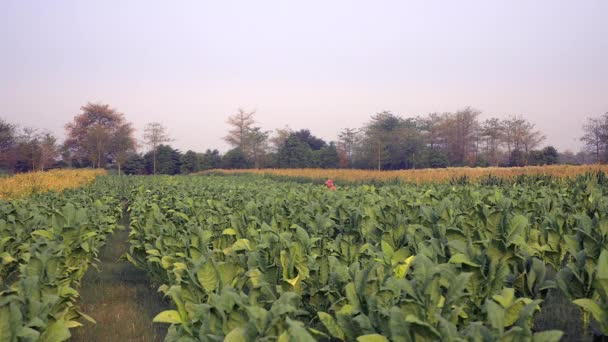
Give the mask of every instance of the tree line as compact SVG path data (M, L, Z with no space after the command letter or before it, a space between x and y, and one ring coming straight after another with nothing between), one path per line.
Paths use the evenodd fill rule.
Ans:
M374 114L361 128L344 128L338 132L336 140L328 142L316 136L308 129L294 130L288 127L268 131L256 124L255 111L239 110L227 119L229 129L224 139L232 148L223 154L216 149L208 149L204 152L187 151L183 153L169 145L172 140L165 126L156 122L149 123L144 127L143 141L139 142L134 137L135 130L124 114L106 104L87 103L73 119L65 125L66 139L61 145L52 133L29 128L21 128L0 118L0 168L12 173L63 167L91 167L114 168L120 173L135 174L184 174L219 168L356 168L386 170L470 166L510 166L547 165L559 163L608 163L608 113L588 119L584 126L584 150L576 154L569 152L559 153L553 146L543 146L546 137L533 124L521 116L480 120L480 112L470 107L447 113L432 113L415 117L405 118L389 111Z

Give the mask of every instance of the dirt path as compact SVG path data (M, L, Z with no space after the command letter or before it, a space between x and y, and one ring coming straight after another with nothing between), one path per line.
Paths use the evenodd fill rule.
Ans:
M97 324L85 323L84 327L72 329L72 341L163 341L167 326L163 324L153 324L152 319L158 313L168 308L168 304L151 284L145 272L138 269L125 260L118 260L128 249L127 237L129 233L125 230L116 230L100 253L99 272L91 267L85 276L80 290L82 311L96 319Z

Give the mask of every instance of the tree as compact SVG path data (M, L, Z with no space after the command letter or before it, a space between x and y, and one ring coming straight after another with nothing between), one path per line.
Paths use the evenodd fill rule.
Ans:
M539 131L534 129L535 124L528 123L523 139L524 154L526 154L526 158L528 153L532 150L536 148L545 140L545 136ZM526 159L526 164L528 160Z
M125 124L118 127L114 134L112 141L112 146L111 150L118 169L118 174L121 175L121 167L126 161L129 155L135 153L137 145L134 136L134 130L130 124Z
M39 167L42 172L53 163L59 154L56 137L51 134L47 132L41 135L40 138L39 149L40 147L39 158Z
M310 130L306 129L302 129L291 134L309 146L311 150L315 151L319 150L327 145L324 140L315 136L311 134Z
M194 151L190 150L189 150L182 156L181 161L181 167L180 171L182 174L186 174L193 173L199 171L199 165L200 165L198 156Z
M167 130L165 126L158 122L152 122L147 124L144 130L144 140L147 145L151 148L152 156L152 174L156 176L157 170L157 151L159 146L164 143L169 142L172 140L168 134Z
M339 164L339 157L337 149L335 143L331 142L330 144L324 147L317 151L313 151L314 154L316 154L317 166L321 168L337 168Z
M525 166L528 162L528 156L529 152L539 146L545 138L543 134L539 131L534 129L535 125L531 123L522 117L514 116L503 121L504 140L508 150L509 155L511 156L513 151L518 150L517 155L521 154ZM511 161L514 158L510 158Z
M81 114L76 115L73 121L65 125L67 138L65 142L66 147L71 150L73 156L82 162L87 159L94 167L102 167L116 155L112 149L117 145L113 141L119 131L131 126L131 124L126 121L123 114L106 104L94 103L89 103L81 108Z
M446 114L430 113L426 118L422 117L418 117L417 120L422 134L428 147L434 150L444 147L445 143L445 128Z
M200 169L203 170L216 169L221 167L222 159L222 157L217 149L212 150L208 149L207 149L205 153L201 155L200 162Z
M399 155L401 151L397 148L400 144L404 131L405 125L403 119L388 111L383 111L372 116L370 121L366 125L363 130L363 136L360 145L360 151L362 159L364 160L368 167L380 170L389 167L398 163Z
M430 148L427 152L427 154L428 166L432 168L444 168L449 166L449 161L447 156L441 149L437 148Z
M1 118L0 119L0 167L8 168L12 168L12 162L14 155L14 149L17 142L17 129L15 125L8 122Z
M446 116L445 128L446 148L451 165L461 166L468 165L472 165L477 149L476 143L477 141L476 136L479 125L477 119L481 112L468 107Z
M222 160L222 168L229 169L245 169L251 167L251 164L247 158L245 153L238 147L228 151L223 157Z
M228 118L227 122L231 127L224 139L227 143L236 148L240 148L242 152L246 153L250 147L249 144L249 134L255 121L254 119L255 111L246 112L243 108L239 108L238 112Z
M182 155L179 150L173 149L171 146L162 144L157 146L156 153L155 155L153 151L150 151L143 156L146 162L146 169L149 174L153 174L155 166L157 174L163 174L174 175L180 173L181 161ZM154 161L156 156L156 162Z
M132 175L141 175L146 174L146 162L144 158L140 154L136 153L129 153L125 161L123 169L125 174Z
M280 148L284 145L286 141L293 132L289 127L290 126L286 126L283 128L275 129L274 135L269 139L272 146L272 151L274 152L278 152Z
M312 150L308 144L298 138L295 134L291 134L277 153L277 163L280 168L303 168L310 167L313 161L312 154Z
M584 143L587 150L594 155L596 164L606 161L606 148L608 144L608 112L599 117L588 118L586 123L583 125L584 135L579 139Z
M508 164L509 167L519 167L524 166L527 162L526 156L525 156L524 152L518 149L513 149L509 155L509 159Z
M24 128L22 132L17 138L17 143L14 152L14 163L13 167L14 171L29 171L36 170L43 171L54 163L58 153L57 140L55 136L48 132L40 132L36 129L30 128Z
M40 160L40 134L37 129L29 128L24 128L18 138L18 142L16 154L14 170L20 172L31 171L36 170Z
M546 146L542 151L544 159L545 165L554 165L559 163L560 161L559 157L559 153L555 147L551 146Z
M254 163L254 168L261 168L263 163L266 152L268 149L268 145L269 131L262 131L260 127L253 127L247 134L247 140L250 144L251 156Z
M486 120L481 124L480 135L484 145L483 150L484 154L491 165L498 166L500 162L501 149L504 139L504 132L501 120L497 118L491 118Z
M359 129L345 128L338 134L339 141L338 142L339 150L343 150L344 154L345 160L343 167L351 167L353 162L353 153L356 146L359 140Z

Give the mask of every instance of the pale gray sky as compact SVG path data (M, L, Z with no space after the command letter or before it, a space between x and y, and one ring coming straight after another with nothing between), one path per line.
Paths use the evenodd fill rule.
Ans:
M225 119L239 107L257 110L258 124L269 130L287 125L294 129L309 128L315 134L331 141L342 127L360 127L375 111L390 110L405 117L437 111L453 111L470 105L484 112L483 117L523 114L547 135L547 143L562 149L578 149L583 119L608 112L608 1L511 0L507 1L201 1L61 1L1 0L0 5L0 117L22 125L47 129L63 137L63 127L87 101L102 101L124 112L140 133L147 121L163 121L175 139L173 145L183 150L227 147L221 138L227 129Z

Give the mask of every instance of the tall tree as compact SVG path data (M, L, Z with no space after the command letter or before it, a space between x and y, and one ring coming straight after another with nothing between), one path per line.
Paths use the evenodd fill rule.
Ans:
M491 118L484 121L481 125L480 132L480 136L483 142L483 152L491 166L498 166L500 162L501 146L504 140L504 135L503 126L501 120L497 118Z
M227 143L236 148L240 148L244 152L248 151L250 146L249 143L249 134L253 128L255 111L248 112L241 108L239 108L237 112L228 118L227 122L231 127L224 139Z
M217 149L212 150L208 149L202 154L200 163L201 161L200 169L202 170L206 170L219 168L221 167L222 157Z
M348 128L344 128L339 132L338 137L338 146L339 146L338 150L343 150L345 158L345 165L342 167L351 167L353 162L353 153L356 146L360 138L358 129Z
M161 144L157 146L156 153L156 163L154 163L154 152L150 151L144 155L144 157L146 164L147 173L154 173L154 167L156 167L156 174L165 174L172 175L179 174L181 165L182 155L180 151L168 145Z
M129 156L136 152L137 145L136 141L134 137L134 130L130 123L125 123L117 128L114 134L113 140L111 139L112 146L111 148L114 159L118 169L118 174L121 175L121 168L127 160Z
M112 149L114 145L113 140L117 135L117 132L125 126L131 126L126 121L123 114L106 104L94 103L89 103L81 108L81 113L75 116L72 122L68 123L65 127L67 136L65 143L66 147L71 150L73 156L81 161L88 160L94 167L104 167L107 161L112 161L114 154Z
M507 151L509 155L515 150L523 151L524 147L523 146L524 137L526 133L526 127L528 123L523 117L519 116L511 116L511 117L502 121L503 131L504 137L504 141L507 147Z
M189 150L182 156L181 161L181 165L180 172L183 174L188 174L193 173L199 171L200 164L198 155L193 151Z
M313 135L312 134L309 129L301 129L301 130L294 132L293 133L293 137L294 136L301 141L305 143L314 151L319 150L327 145L325 141L324 140Z
M313 163L312 150L308 144L298 138L295 134L291 134L279 150L277 154L277 158L278 166L282 168L302 168L311 167Z
M40 170L43 171L53 163L59 154L56 137L51 134L47 132L48 133L44 133L39 137L40 141L39 146L40 150L39 157L40 155L39 166Z
M222 167L226 169L243 169L251 167L251 164L249 160L241 149L237 147L226 152L222 158Z
M284 144L289 137L293 132L289 126L284 126L286 127L276 129L273 135L269 140L272 146L272 151L274 152L278 152L279 150Z
M137 153L130 153L127 158L124 164L123 170L125 174L134 175L141 175L146 174L146 161L144 157Z
M444 147L445 143L445 127L446 115L437 113L431 113L424 117L417 117L418 127L419 127L427 145L430 149L436 150Z
M37 129L31 128L24 128L18 138L19 141L16 153L15 167L16 171L33 171L38 169L40 158L40 134Z
M403 131L403 119L388 111L383 111L372 116L370 121L366 125L363 130L364 134L361 144L363 153L367 155L368 165L374 167L379 170L383 169L384 164L392 158L389 147L398 145ZM393 152L399 152L392 148Z
M0 167L8 168L12 168L12 163L14 152L15 145L17 144L17 127L1 118L0 119Z
M600 163L606 161L606 148L608 144L608 112L599 117L589 117L583 127L584 134L580 139L585 145L587 151L593 154L596 163Z
M152 174L156 176L157 170L157 151L160 145L171 141L172 140L169 135L165 126L158 122L152 122L147 124L144 130L144 142L150 147L152 154Z
M508 119L503 120L503 125L504 141L507 146L511 161L510 164L515 160L519 161L522 160L525 166L528 162L528 156L530 152L536 148L545 140L545 136L539 131L535 129L535 125L527 120L520 116L513 116ZM515 150L521 153L515 153L518 158L512 156Z
M269 133L268 131L264 131L259 127L253 127L247 134L247 140L250 144L251 159L253 160L255 168L263 167L264 158L268 149L268 143Z
M461 166L473 164L476 151L476 136L479 125L477 119L481 112L468 107L447 116L445 124L446 148L451 165Z
M336 146L334 142L330 142L327 146L322 147L319 151L313 151L314 156L315 155L317 167L324 168L337 168L339 164L339 157L338 152Z

